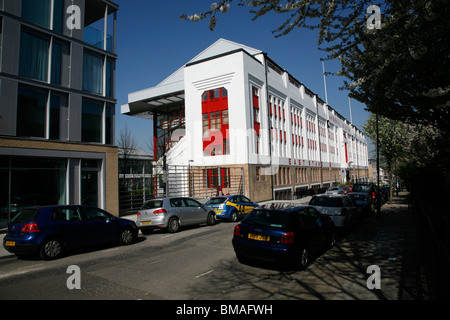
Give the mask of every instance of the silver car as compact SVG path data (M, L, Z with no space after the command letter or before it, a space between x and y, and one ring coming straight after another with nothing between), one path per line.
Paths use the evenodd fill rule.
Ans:
M341 187L332 187L328 189L325 193L328 194L345 194L345 192L343 188Z
M205 223L208 225L214 225L216 221L216 215L213 210L207 208L199 202L193 199L185 197L168 197L166 198L158 198L148 201L142 206L137 215L137 225L143 234L147 234L156 229L167 229L168 231L173 233L178 232L181 226L195 225Z
M359 212L355 203L349 196L345 195L320 194L318 195L314 195L310 201L309 204L318 210L321 214L329 216L333 221L337 227L345 227L354 225L361 221L361 216Z

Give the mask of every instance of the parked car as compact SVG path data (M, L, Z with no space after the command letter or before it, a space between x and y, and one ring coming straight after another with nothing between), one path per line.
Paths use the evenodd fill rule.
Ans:
M352 193L349 193L348 196L350 196L355 202L358 208L360 208L360 211L363 217L367 217L368 216L374 212L376 207L375 200L366 193L356 192Z
M343 188L341 187L332 187L328 189L325 193L328 194L345 194L345 192Z
M346 194L351 193L353 188L353 185L344 185L343 187L345 195Z
M309 204L318 210L322 215L326 215L330 217L333 221L337 227L346 227L354 225L360 221L361 216L353 200L347 195L334 195L320 194L312 197Z
M377 189L376 185L372 183L355 183L353 187L352 192L356 192L365 193L373 199L376 199L376 195Z
M243 220L240 224L236 225L232 242L236 256L239 261L250 260L256 260L268 262L285 263L294 263L297 267L306 268L309 262L311 254L325 247L334 245L335 241L335 226L332 220L328 217L321 214L315 209L309 206L303 206L287 209L274 209L256 208L248 215Z
M17 255L29 255L38 254L42 259L50 260L59 258L69 249L89 246L102 243L117 242L126 246L133 243L138 234L138 229L134 221L116 217L109 213L98 208L86 206L47 206L22 209L7 226L7 233L4 238L3 245L6 250Z
M202 204L194 199L186 197L168 197L166 198L158 198L150 200L143 204L137 215L137 225L143 234L147 234L155 229L167 229L168 231L173 233L178 232L181 226L185 226L206 223L209 225L214 225L216 221L216 215L212 209L206 207Z
M245 196L241 195L230 195L228 196L224 196L214 197L209 200L205 203L205 206L216 213L216 217L220 219L224 219L235 222L239 219L243 218L247 214L251 212L254 208L259 206L258 204L253 202Z

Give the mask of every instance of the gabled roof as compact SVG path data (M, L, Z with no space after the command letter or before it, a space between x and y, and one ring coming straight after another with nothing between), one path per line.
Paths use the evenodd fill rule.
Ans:
M156 86L129 94L128 101L129 104L122 106L122 113L128 113L135 114L144 111L143 109L144 105L140 105L140 102L149 102L156 106L161 106L165 104L177 102L184 99L184 69L187 63L188 64L203 60L229 52L239 50L244 50L253 56L254 55L262 53L262 51L254 48L231 41L221 38L215 42L192 59ZM134 103L138 104L141 106L135 105L136 110L131 110L130 104Z

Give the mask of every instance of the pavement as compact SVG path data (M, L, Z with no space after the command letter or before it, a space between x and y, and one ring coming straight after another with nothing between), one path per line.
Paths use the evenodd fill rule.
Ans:
M381 218L373 215L363 221L359 227L343 236L334 249L339 251L342 260L352 260L358 269L365 268L369 265L378 265L381 271L381 280L382 286L381 290L375 290L378 299L395 300L425 300L432 299L429 286L425 276L423 265L420 260L421 255L418 248L416 238L416 221L410 210L409 203L409 192L400 192L398 196L393 197L391 204L384 204L381 209ZM300 199L289 201L268 201L259 204L269 206L289 206L309 203L310 197ZM1 244L0 249L0 259L8 258L12 255L3 248L3 242L4 234L0 234ZM355 299L349 292L355 292L353 287L348 290L343 290L337 299ZM323 262L323 267L330 272L331 263L326 256L316 264L319 268ZM137 215L121 217L136 221ZM349 286L354 286L354 282L348 281L342 288ZM337 269L332 272L343 272ZM366 274L365 269L360 274ZM367 292L367 287L362 290Z

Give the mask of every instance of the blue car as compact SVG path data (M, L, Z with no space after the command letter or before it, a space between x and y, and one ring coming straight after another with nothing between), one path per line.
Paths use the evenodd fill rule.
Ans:
M7 233L4 238L3 245L6 250L17 255L39 255L42 259L51 260L59 258L69 249L84 247L97 244L115 242L125 245L133 243L138 234L138 229L134 221L118 218L105 211L95 207L68 205L66 206L51 206L22 209L19 214L14 217L7 227Z
M256 260L267 262L293 264L302 269L306 268L310 259L310 255L323 249L334 245L335 241L335 226L333 221L327 216L322 215L315 208L308 206L303 206L287 209L268 209L258 208L252 211L240 224L236 225L232 242L236 256L239 261Z
M216 213L216 218L221 219L232 221L234 222L244 217L254 209L254 208L259 206L258 204L253 202L245 196L241 195L229 195L225 196L214 197L207 201L204 206L212 210Z

